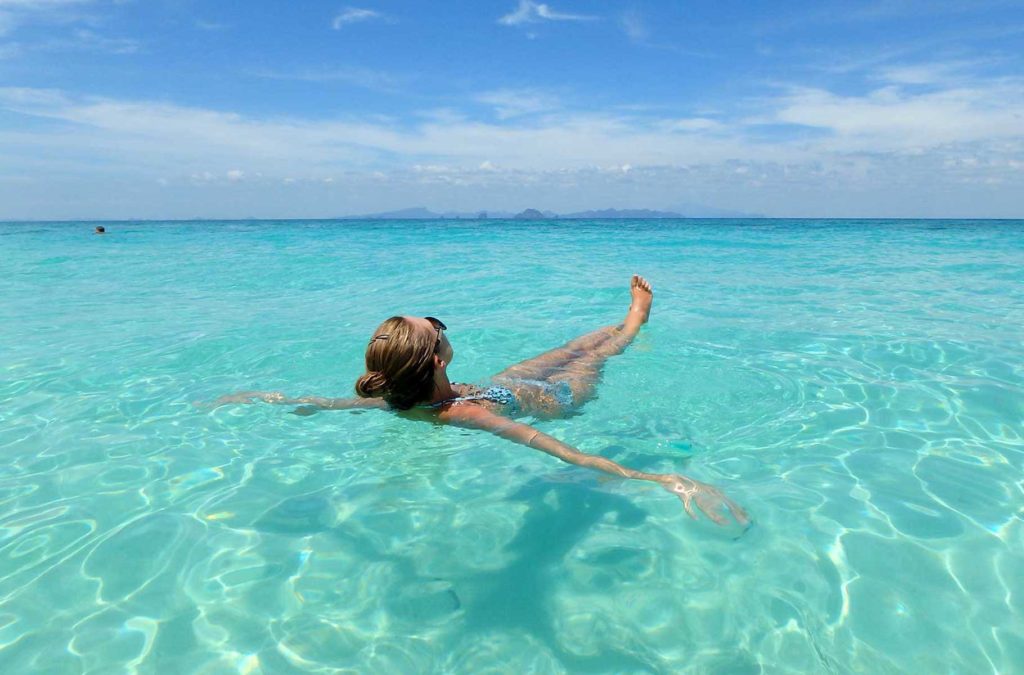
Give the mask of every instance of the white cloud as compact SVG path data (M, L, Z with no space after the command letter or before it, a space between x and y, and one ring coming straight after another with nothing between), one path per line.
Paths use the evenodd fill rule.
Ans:
M42 20L56 21L67 21L64 10L73 6L88 4L94 0L0 0L0 36L12 33L19 26L25 23Z
M666 122L665 128L670 131L694 133L701 132L707 132L725 129L725 125L716 120L702 117L696 118L685 118L670 120Z
M377 11L363 8L347 7L332 19L332 28L337 31L344 26L350 24L374 20L387 20L385 15Z
M505 119L542 112L547 112L561 108L561 104L557 97L537 90L527 89L501 89L477 95L477 101L494 107L496 113L500 119Z
M969 81L975 74L971 72L980 66L991 65L993 61L965 60L960 61L916 63L912 64L894 64L881 67L873 75L874 79L896 84L915 85L943 85L947 86L960 81Z
M42 47L51 49L68 48L103 52L113 54L131 54L139 51L140 45L137 41L125 38L112 38L103 36L89 30L82 29L74 31L72 39L60 41L56 40L43 44Z
M94 0L0 0L0 36L16 33L21 26L33 24L46 24L66 26L95 23L95 17L77 8L94 3ZM137 40L105 36L87 28L71 30L67 33L44 39L0 46L0 58L9 58L26 54L31 52L76 50L93 51L115 54L126 54L138 52L140 45Z
M829 131L832 140L824 142L832 149L846 151L885 152L916 147L935 147L943 144L998 140L1024 137L1024 80L998 80L970 87L954 88L915 94L897 86L883 87L862 96L841 96L821 89L795 88L773 102L776 112L765 121L813 127Z
M548 5L527 0L520 0L516 9L500 18L498 22L504 25L513 26L544 21L587 21L594 20L598 17L583 15L579 15L557 12Z
M33 115L32 111L63 106L68 103L68 99L60 90L22 87L2 87L0 91L0 105L16 110L24 109Z
M229 112L151 102L70 96L58 91L27 88L0 88L0 108L74 125L87 142L97 142L100 154L143 147L132 161L148 163L165 156L176 160L220 157L224 172L254 161L271 173L278 162L300 164L305 157L314 163L379 168L384 163L434 165L433 157L476 168L486 161L513 169L538 170L609 165L673 165L741 159L749 161L807 161L837 153L905 153L911 150L931 151L962 143L995 147L1024 137L1024 82L997 80L975 86L915 94L898 87L885 87L861 96L842 96L822 89L790 88L773 97L752 102L750 106L768 112L747 118L674 117L645 114L565 111L554 98L528 90L496 90L476 98L499 109L499 122L485 123L451 111L427 115L413 126L399 126L387 119L346 119L256 118ZM778 130L778 125L815 128L824 133L811 138ZM38 133L36 139L58 141L59 135ZM765 124L776 130L769 141L764 136ZM547 113L541 117L527 116L531 111Z
M86 4L94 0L0 0L0 8L9 9L36 10L80 4Z
M232 113L158 103L67 96L55 91L0 88L0 107L72 125L59 132L48 130L19 135L22 147L36 145L34 152L45 156L64 146L63 153L90 157L92 162L113 161L165 174L177 167L186 167L183 172L210 171L214 166L225 172L243 164L276 176L317 167L374 170L412 165L437 166L437 159L475 168L487 160L506 168L528 171L558 170L603 165L670 165L685 161L717 161L734 156L778 156L794 154L782 147L760 148L723 133L712 137L665 133L662 121L591 113L555 114L529 124L480 122L461 118L427 118L417 126L401 128L388 121L351 120L258 119ZM0 137L0 157L11 156Z
M927 195L962 195L964 189L1001 189L1004 204L1019 204L1019 198L1007 196L1024 190L1024 85L1020 80L992 79L975 85L924 92L891 85L860 96L841 95L824 89L788 88L771 97L748 103L758 116L727 115L683 116L668 110L578 112L559 107L557 100L530 101L530 90L497 90L473 99L496 106L520 105L513 113L485 123L456 109L431 112L404 124L375 117L339 119L261 117L180 105L72 95L52 90L0 87L0 108L36 118L36 123L0 127L0 175L25 175L49 184L57 174L79 181L119 181L173 179L169 188L204 185L212 191L238 180L237 190L281 184L290 177L301 184L327 186L326 178L338 177L330 195L341 199L359 189L396 199L414 189L477 190L478 194L558 194L625 195L631 199L696 186L738 207L793 214L781 196L821 201L821 209L842 208L842 200L821 197L850 190L849 208L859 208L864 195L903 192L904 202L893 196L889 202L939 209ZM745 193L760 202L735 201Z

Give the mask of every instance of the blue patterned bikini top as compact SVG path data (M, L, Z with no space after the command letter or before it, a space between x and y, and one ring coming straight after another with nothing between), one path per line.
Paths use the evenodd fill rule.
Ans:
M431 404L422 404L416 407L427 408L436 408L448 404L469 401L487 401L504 405L515 404L516 400L512 391L506 387L494 385L475 393L464 396L459 396L447 399Z

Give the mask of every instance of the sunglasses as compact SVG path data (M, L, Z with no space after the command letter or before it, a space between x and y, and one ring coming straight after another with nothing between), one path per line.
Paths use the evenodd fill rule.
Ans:
M447 330L447 326L440 320L434 317L428 317L424 317L432 326L437 332L437 336L434 351L435 352L439 349L441 342L441 332ZM370 341L370 345L377 340L385 340L389 338L388 334L383 334L373 337Z
M440 320L434 317L427 316L429 317L423 317L437 330L437 337L434 349L434 353L439 349L441 342L441 332L447 330L447 326Z

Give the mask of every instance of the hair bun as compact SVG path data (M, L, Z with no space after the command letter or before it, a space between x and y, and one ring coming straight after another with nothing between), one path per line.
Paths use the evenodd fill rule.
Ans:
M367 398L379 398L387 388L388 381L386 376L381 371L368 371L358 378L355 384L355 391L360 397Z

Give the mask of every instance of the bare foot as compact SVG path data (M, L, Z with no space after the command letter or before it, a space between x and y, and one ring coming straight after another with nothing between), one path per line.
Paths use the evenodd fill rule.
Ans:
M639 315L640 323L646 323L648 320L653 299L653 292L650 284L646 279L639 275L633 275L631 282L631 291L632 301L629 309L629 313Z

